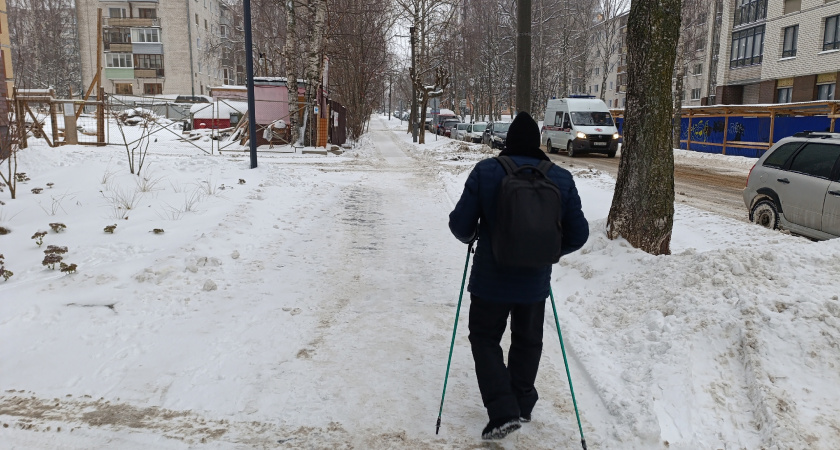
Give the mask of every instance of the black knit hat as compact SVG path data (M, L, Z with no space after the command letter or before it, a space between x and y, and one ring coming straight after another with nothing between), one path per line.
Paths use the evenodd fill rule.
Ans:
M519 112L509 127L505 144L505 150L499 155L515 156L513 155L529 156L547 160L549 159L540 148L540 131L538 125L530 115L526 112Z
M506 147L514 151L524 148L540 148L540 133L538 125L530 115L526 112L519 112L511 124L508 131L506 141Z

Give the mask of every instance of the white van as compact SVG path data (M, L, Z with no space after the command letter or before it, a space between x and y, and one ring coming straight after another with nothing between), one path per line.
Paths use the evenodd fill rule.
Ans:
M541 144L545 146L550 153L554 153L559 149L565 149L570 157L582 153L604 153L609 157L614 157L616 153L620 136L610 113L606 105L602 100L587 96L553 99L548 101L544 117L544 125L541 131Z

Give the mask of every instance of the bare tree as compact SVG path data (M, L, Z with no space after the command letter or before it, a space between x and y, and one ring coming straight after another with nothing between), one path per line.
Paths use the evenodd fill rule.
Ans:
M677 47L675 66L674 83L673 141L672 146L676 148L680 145L681 122L682 116L682 105L685 99L685 81L689 74L698 75L703 73L701 65L699 72L694 70L696 64L702 64L705 58L705 46L708 29L708 18L710 11L710 6L706 0L683 0L681 17L682 21L679 40Z
M17 87L32 88L44 88L53 87L59 96L68 96L70 89L77 93L81 91L81 66L76 29L75 10L74 2L70 0L9 0L7 4L8 10L9 33L12 44L12 62L20 81Z
M425 85L415 84L415 89L420 93L421 117L421 123L424 123L426 118L426 110L429 100L433 98L440 97L448 86L450 81L448 72L442 67L437 67L435 73L434 84L430 85ZM424 144L425 133L421 132L418 142Z
M298 85L297 81L295 35L296 31L296 19L295 4L294 0L285 0L286 12L286 41L284 47L284 59L286 67L286 78L288 101L289 118L290 142L294 143L298 142L297 124L298 108Z
M598 0L598 7L599 11L597 17L600 22L594 31L593 38L596 49L595 67L599 69L601 80L600 99L604 101L606 92L607 82L610 73L614 71L617 64L616 57L619 51L621 32L621 24L618 18L626 11L630 0Z
M347 109L347 126L351 138L356 139L360 136L375 107L379 104L388 75L394 70L393 59L387 49L387 34L393 27L395 17L392 11L371 0L336 0L329 15L330 27L327 50L330 58L331 90L335 96Z
M669 254L674 212L674 160L671 142L672 95L671 84L681 20L680 13L681 0L635 0L631 6L627 27L628 57L628 83L624 142L615 191L607 223L607 234L610 239L624 237L631 245L652 254Z

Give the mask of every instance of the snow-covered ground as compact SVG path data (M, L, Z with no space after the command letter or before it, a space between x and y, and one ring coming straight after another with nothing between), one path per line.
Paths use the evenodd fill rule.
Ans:
M486 420L475 380L466 332L468 299L462 306L440 434L434 432L466 251L448 232L447 217L474 162L493 155L487 148L426 134L427 145L414 145L397 119L373 118L370 133L343 155L261 154L255 170L243 152L208 155L166 133L153 145L140 177L129 174L124 147L50 147L37 143L20 153L20 167L32 180L19 185L18 200L1 193L0 224L12 233L0 236L0 252L13 276L0 287L0 447L28 449L335 448L509 448L536 449L581 448L552 313L546 315L544 356L536 384L541 396L532 422L496 445L487 446L478 436ZM812 242L677 204L671 256L653 257L603 235L615 180L591 168L573 171L593 233L586 246L554 267L553 287L584 432L593 449L840 449L840 309L840 241ZM750 159L676 152L678 159L748 171ZM68 246L64 261L78 265L77 273L67 274L41 266L46 245ZM30 236L48 230L41 248ZM55 234L48 224L59 222L68 228Z

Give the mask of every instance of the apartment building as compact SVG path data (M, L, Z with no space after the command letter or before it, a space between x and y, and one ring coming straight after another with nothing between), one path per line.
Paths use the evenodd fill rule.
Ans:
M692 3L697 9L682 26L681 34L685 42L678 47L682 53L681 58L685 67L682 102L683 106L696 106L709 104L715 92L714 78L712 74L716 73L715 26L715 2L697 1ZM629 10L611 20L615 25L600 23L593 30L593 43L604 38L605 33L617 32L616 47L609 49L610 64L606 67L607 75L606 85L602 84L605 68L603 64L605 45L591 45L588 59L588 80L583 92L603 99L610 108L623 108L626 103L627 75L627 22Z
M0 55L2 59L3 70L2 74L6 85L6 90L7 96L11 95L14 85L14 77L12 61L12 54L9 31L7 8L6 0L0 0Z
M190 0L174 1L140 0L125 1L113 0L77 0L78 36L82 67L82 80L85 87L89 86L97 72L97 51L102 51L102 85L106 93L129 95L206 95L209 91L208 87L221 84L226 80L222 59L221 35L229 30L220 23L226 7L220 0ZM102 9L101 37L102 47L97 50L98 36L97 9Z
M781 103L836 99L836 89L840 71L840 0L723 0L721 28L720 62L717 71L716 102L723 104Z

